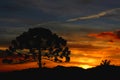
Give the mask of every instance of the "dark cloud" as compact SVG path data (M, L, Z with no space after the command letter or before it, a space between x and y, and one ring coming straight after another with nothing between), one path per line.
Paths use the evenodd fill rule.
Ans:
M11 0L3 0L2 2L1 0L0 6L0 10L3 11L3 10L6 11L11 11L11 12L20 10L21 9L25 9L20 5L15 2L17 1Z
M116 38L120 40L120 30L117 30L115 34L116 34Z
M11 1L13 5L13 2L15 6L16 4L23 8L27 10L28 9L36 9L40 11L41 10L46 13L57 15L62 16L64 15L67 16L73 15L71 16L75 15L73 16L83 15L84 12L84 15L88 13L92 13L100 10L104 10L103 9L102 7L104 6L107 10L108 6L107 8L105 4L109 5L113 4L117 4L114 2L115 3L108 3L112 1L107 0L103 1L93 0L13 0ZM117 3L119 3L119 1L117 0ZM102 5L103 4L105 5Z
M11 40L15 39L17 36L21 34L25 31L27 30L23 27L12 27L8 26L10 27L0 27L0 45L9 45Z
M46 13L45 13L33 5L34 0L29 1L27 0L3 0L5 1L1 1L0 6L0 22L3 24L2 22L6 22L7 23L11 22L11 23L15 22L13 23L29 24L37 24L42 22L49 21L55 19L56 19L54 15L53 16Z
M1 24L5 23L9 23L13 24L11 23L18 24L25 24L23 25L28 24L30 25L31 24L35 24L42 23L42 21L40 20L34 20L30 18L0 18L0 23L3 23Z
M94 2L96 0L80 0L81 3L88 4Z

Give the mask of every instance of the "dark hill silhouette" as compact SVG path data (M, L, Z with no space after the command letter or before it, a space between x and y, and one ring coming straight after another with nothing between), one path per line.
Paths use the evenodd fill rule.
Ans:
M59 66L52 68L45 68L45 67L41 69L35 68L27 69L20 71L16 71L4 73L0 73L0 76L1 80L120 80L120 66L116 66L111 65L107 66L98 66L93 68L85 69L78 67L67 67Z

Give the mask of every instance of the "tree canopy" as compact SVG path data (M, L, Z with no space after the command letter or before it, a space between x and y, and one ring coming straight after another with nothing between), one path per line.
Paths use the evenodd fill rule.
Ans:
M24 32L19 36L15 38L17 39L13 40L12 39L11 45L12 43L12 47L18 49L22 49L27 48L25 49L38 48L36 49L41 48L49 48L54 47L55 48L59 48L63 46L66 46L66 43L67 41L61 37L60 37L57 35L52 33L49 29L41 28L32 28L34 29L29 29L28 32Z
M30 28L27 32L23 32L22 34L17 37L16 38L16 39L11 41L11 45L10 48L13 52L14 51L17 49L29 49L31 51L33 49L40 50L40 51L44 50L48 50L50 52L46 54L48 55L46 56L50 57L50 55L54 56L56 58L53 60L58 61L57 57L63 58L64 57L66 58L66 62L69 62L70 60L70 56L69 58L70 53L69 48L67 46L67 40L64 39L56 34L51 32L49 29L39 27L37 28Z

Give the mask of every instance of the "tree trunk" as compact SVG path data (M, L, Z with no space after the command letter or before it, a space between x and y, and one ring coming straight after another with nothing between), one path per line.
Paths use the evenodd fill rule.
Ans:
M39 69L43 68L42 67L42 63L41 58L42 55L41 54L41 49L39 49L38 61Z

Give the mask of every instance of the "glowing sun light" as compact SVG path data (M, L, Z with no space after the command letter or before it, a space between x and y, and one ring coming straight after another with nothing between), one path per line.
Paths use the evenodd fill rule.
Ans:
M85 69L91 68L93 66L85 65L78 65L81 67Z

